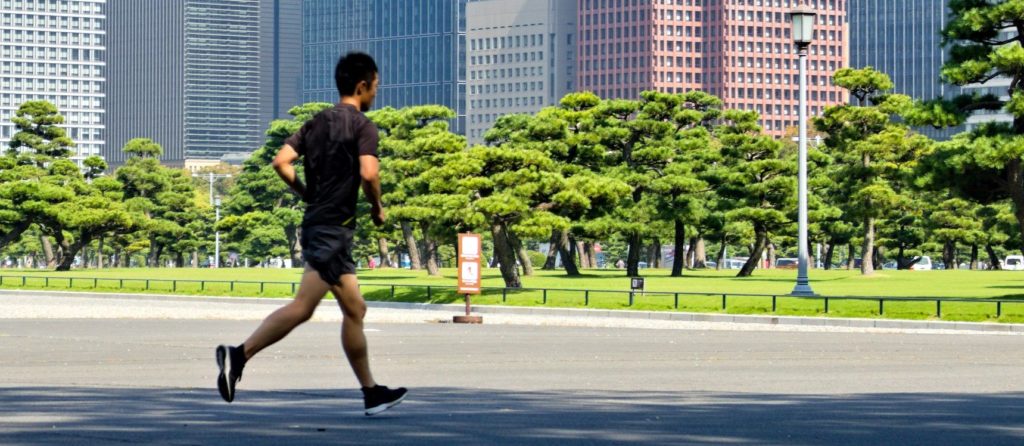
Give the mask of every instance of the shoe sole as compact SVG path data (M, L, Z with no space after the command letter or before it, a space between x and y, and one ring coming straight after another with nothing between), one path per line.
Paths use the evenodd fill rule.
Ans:
M379 405L365 410L365 415L370 416L378 414L383 412L399 404L404 400L408 393L406 393L396 400L391 402Z
M223 346L219 346L215 351L215 355L219 371L217 383L219 394L225 401L229 403L233 401L233 393L228 381L225 369L226 365L227 349Z

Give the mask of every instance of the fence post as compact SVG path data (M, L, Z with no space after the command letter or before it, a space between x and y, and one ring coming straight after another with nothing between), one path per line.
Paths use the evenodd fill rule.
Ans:
M123 289L124 288L123 283L123 279L118 279L119 281L119 289Z
M98 278L93 278L94 286L93 288L96 289L98 286Z
M1001 310L1002 305L1002 301L998 301L997 304L997 318L1002 316L1001 315L1002 311Z
M292 282L291 285L291 293L294 295L296 292L296 283Z
M177 280L172 280L172 292L176 292L177 284Z
M201 283L201 287L200 292L205 291L205 280L201 280L200 283Z
M678 309L679 307L679 293L674 293L674 309Z
M542 302L545 306L547 303L547 289L543 289L543 300Z
M390 299L393 300L394 300L395 296L395 287L396 286L392 285L390 287Z
M232 293L234 291L234 287L235 283L234 281L230 281L229 289Z
M49 286L49 277L45 277L44 280L44 287L48 288Z
M432 298L432 291L431 286L427 286L427 299L429 302Z
M150 282L150 280L148 279L146 280L145 281L145 290L149 290Z
M507 288L503 288L502 291L502 302L505 303L507 299Z
M824 313L827 314L829 313L829 299L830 298L826 297L824 299Z
M264 292L264 288L265 282L260 281L260 294L263 294Z
M884 299L879 299L879 314L880 316L884 314Z
M727 308L727 296L728 295L724 294L722 296L722 309L724 312Z
M590 291L589 290L585 290L585 306L589 306L589 295Z
M777 296L773 295L772 298L772 311L774 314L777 310Z
M69 289L73 288L73 278L68 278L69 282L69 283L67 288Z
M941 319L941 300L936 300L936 317L940 319Z
M634 292L631 291L629 294L629 301L628 306L632 307L634 303Z
M26 284L26 276L22 276L22 286L25 286Z

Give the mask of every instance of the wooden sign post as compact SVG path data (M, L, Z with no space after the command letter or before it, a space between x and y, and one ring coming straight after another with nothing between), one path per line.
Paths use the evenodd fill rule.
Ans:
M453 316L453 322L459 323L482 324L482 316L471 316L470 294L481 294L481 271L482 239L479 234L463 233L458 236L459 257L458 262L458 293L465 295L465 315Z

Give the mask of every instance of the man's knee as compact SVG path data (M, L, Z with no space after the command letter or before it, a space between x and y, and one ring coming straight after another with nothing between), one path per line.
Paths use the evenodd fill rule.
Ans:
M294 315L300 324L301 323L305 322L312 318L316 308L315 306L292 302L292 310Z
M364 318L367 311L367 307L365 303L362 299L358 299L358 301L354 302L350 300L346 302L344 300L341 305L345 318L361 322Z

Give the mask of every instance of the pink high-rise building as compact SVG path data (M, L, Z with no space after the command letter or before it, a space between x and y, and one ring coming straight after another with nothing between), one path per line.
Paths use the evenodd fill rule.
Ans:
M811 115L819 115L825 106L847 102L846 91L832 84L831 75L836 70L849 65L846 23L846 0L631 0L579 0L577 90L594 92L602 97L636 99L643 90L674 92L700 90L719 96L728 108L759 111L765 132L781 137L788 128L798 126L798 62L788 12L802 4L817 11L816 36L808 51L808 110Z

